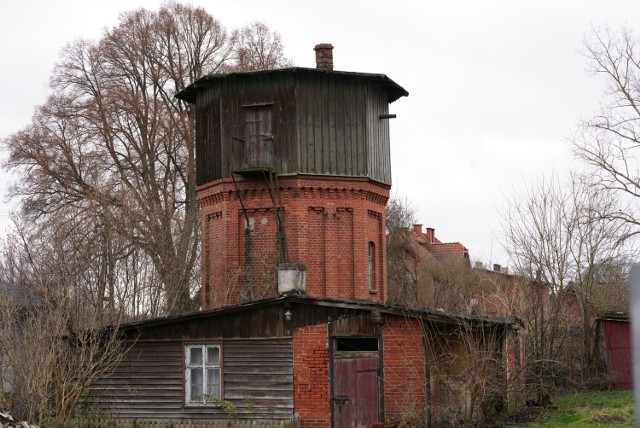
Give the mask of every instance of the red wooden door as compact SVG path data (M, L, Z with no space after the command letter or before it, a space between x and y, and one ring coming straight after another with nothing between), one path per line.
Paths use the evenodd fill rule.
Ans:
M369 424L378 420L379 407L378 402L379 391L378 374L378 358L373 356L357 356L349 358L335 356L334 365L334 376L333 383L334 387L333 402L335 428L357 428L365 424Z
M609 372L612 383L615 390L623 390L632 388L632 365L631 354L630 331L630 322L622 321L607 320L605 323L605 331L607 342Z

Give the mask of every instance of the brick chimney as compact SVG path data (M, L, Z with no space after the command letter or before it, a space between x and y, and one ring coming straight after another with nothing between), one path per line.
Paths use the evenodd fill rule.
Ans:
M317 44L314 48L316 55L316 68L319 69L329 70L333 70L333 54L332 56L333 44L324 43L322 44Z
M414 224L413 227L414 235L415 233L418 237L422 237L423 236L422 229L423 224Z
M426 228L426 232L425 237L428 243L433 243L435 238L435 229L433 228Z

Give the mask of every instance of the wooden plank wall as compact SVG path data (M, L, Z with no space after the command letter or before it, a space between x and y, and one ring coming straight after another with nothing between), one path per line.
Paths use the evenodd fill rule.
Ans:
M183 347L186 342L175 340L136 342L115 371L109 376L96 382L90 392L96 397L100 407L114 419L223 419L229 416L218 406L184 406L184 386ZM237 412L239 418L290 418L293 413L293 370L292 343L290 338L272 339L220 340L211 343L221 343L223 350L223 399L230 401Z
M243 106L273 103L274 167L281 173L300 173L351 176L366 176L387 184L391 184L388 120L380 120L380 114L388 114L388 98L385 90L365 77L297 72L283 72L231 77L214 81L198 95L196 121L197 161L197 184L201 185L223 177L229 177L234 169L242 167L243 145L244 118Z
M252 310L245 310L227 314L187 320L178 320L169 323L146 327L139 331L133 330L129 332L131 338L136 337L140 340L168 340L179 338L192 340L221 339L280 337L288 336L283 322L285 309L280 305L271 305ZM325 309L318 317L324 315L326 311Z
M380 120L379 115L388 113L388 97L384 90L369 79L355 76L320 75L299 75L297 91L297 134L299 172L304 173L355 176L365 176L387 184L391 184L388 120Z
M311 75L299 78L297 131L300 156L299 160L300 172L318 174L362 176L367 175L367 136L366 102L368 94L367 88L362 82L349 79L337 79L332 75L320 76Z
M389 104L386 96L380 89L375 87L375 85L371 85L367 105L367 127L369 131L367 135L367 146L371 148L367 153L368 157L366 162L369 166L369 176L375 180L383 182L391 185L390 143L389 126L389 119L380 119L380 116L388 114L389 110Z
M196 164L197 184L201 185L223 177L230 177L233 170L245 167L243 148L245 114L243 106L266 104L272 104L272 131L274 139L274 166L278 171L285 172L296 170L295 160L298 156L295 152L295 127L291 124L295 119L294 81L291 75L274 73L239 77L230 77L216 81L199 93L196 105Z
M199 185L204 184L217 178L222 177L222 157L220 119L220 89L219 85L215 85L208 87L207 91L202 91L197 98L196 111L196 183Z

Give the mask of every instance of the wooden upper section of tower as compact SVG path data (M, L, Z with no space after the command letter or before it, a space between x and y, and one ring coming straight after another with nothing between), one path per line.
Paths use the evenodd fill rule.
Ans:
M408 95L407 91L384 75L337 71L324 68L294 68L210 75L199 79L179 93L176 97L196 105L196 156L197 186L239 173L269 169L280 175L292 175L299 174L365 177L387 185L391 185L388 112L389 103Z

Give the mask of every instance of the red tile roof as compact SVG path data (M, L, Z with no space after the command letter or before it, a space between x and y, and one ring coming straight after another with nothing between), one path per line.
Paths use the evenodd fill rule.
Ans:
M418 246L420 248L425 248L427 251L429 256L433 256L437 259L442 259L448 257L460 257L465 259L469 259L469 254L468 250L465 246L458 242L444 243L435 237L435 229L427 229L426 233L422 232L422 225L415 225L412 231L412 236L414 241ZM419 251L419 257L424 257L423 251Z
M432 254L435 258L440 259L451 256L457 256L465 258L469 258L468 249L458 242L450 243L444 243L438 242L436 243L426 244L427 248Z

